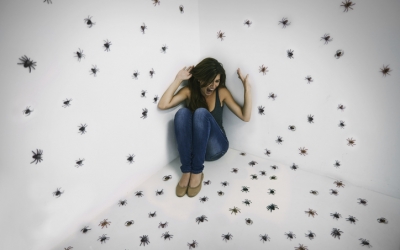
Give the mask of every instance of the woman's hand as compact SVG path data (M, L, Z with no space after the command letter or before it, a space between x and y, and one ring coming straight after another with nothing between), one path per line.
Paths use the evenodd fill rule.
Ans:
M245 78L243 76L239 67L237 71L238 77L242 82L243 83L244 89L246 89L250 87L248 78L249 74L247 74Z
M176 77L176 79L181 81L186 80L190 78L191 78L192 74L188 73L193 69L193 66L190 66L190 67L186 69L186 67L185 67L179 71Z

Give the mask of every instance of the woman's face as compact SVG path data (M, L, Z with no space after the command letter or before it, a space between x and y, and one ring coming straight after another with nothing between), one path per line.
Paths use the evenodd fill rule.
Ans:
M200 88L201 92L201 94L207 98L208 97L212 95L215 90L219 85L220 81L220 74L219 74L215 77L214 81L207 86L202 88ZM200 84L203 84L203 82L200 82Z

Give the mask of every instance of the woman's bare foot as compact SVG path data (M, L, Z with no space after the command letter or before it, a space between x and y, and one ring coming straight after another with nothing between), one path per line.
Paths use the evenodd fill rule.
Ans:
M183 173L183 174L179 182L179 186L184 187L188 186L190 178L191 173L190 172L188 173Z
M200 184L201 178L201 174L203 173L195 174L192 173L190 177L190 182L189 187L193 188L198 186Z

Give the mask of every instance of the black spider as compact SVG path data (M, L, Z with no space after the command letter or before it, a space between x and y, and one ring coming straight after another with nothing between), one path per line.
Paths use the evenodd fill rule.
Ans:
M224 192L223 191L219 191L217 192L219 196L225 195L224 194Z
M338 126L342 128L342 129L347 125L344 124L345 122L341 120Z
M184 7L185 6L181 5L180 4L179 9L182 15L183 12L184 14Z
M153 98L154 102L152 103L156 103L158 100L158 95L157 95Z
M65 107L64 108L68 106L70 106L70 101L73 99L68 99L70 100L66 99L68 100L63 102L63 106L61 107Z
M127 160L131 163L130 164L135 161L132 159L136 156L133 154L131 156L130 154Z
M163 179L165 181L169 181L167 180L172 179L172 176L170 175L166 176L164 176Z
M309 230L309 233L304 235L310 239L310 240L314 239L315 236L316 238L316 234Z
M294 234L290 231L289 233L285 233L285 235L286 235L288 239L293 240L291 239L296 238L296 235Z
M139 117L144 119L147 118L147 112L148 112L147 108L141 110L144 111L142 113L142 117Z
M290 59L294 58L293 55L294 57L294 53L293 52L295 51L291 50L287 50L287 54Z
M285 27L290 25L290 21L289 23L287 18L282 18L281 22L280 20L278 24L278 25L281 24L284 26L281 28L287 28Z
M139 77L137 76L141 74L137 71L136 70L133 74L133 78L135 79L139 79L136 77Z
M310 114L309 116L308 114L308 122L311 123L315 123L313 122L314 118L313 119L314 116Z
M164 194L163 193L163 189L160 191L157 190L156 192L156 196Z
M141 96L142 97L147 97L145 95L147 91L143 90L142 89Z
M253 175L250 175L252 180L257 180L258 178L256 174L251 174Z
M279 167L275 165L272 165L271 168L275 170Z
M271 92L271 94L270 92L268 97L273 99L274 101L275 99L277 96L277 95Z
M231 208L228 210L233 212L230 214L235 213L235 216L238 212L241 213L239 208L238 208L234 206L234 208Z
M38 164L37 163L42 161L43 160L42 157L43 151L38 149L36 150L36 154L33 150L32 153L35 154L31 157L34 158L34 161L31 162L31 165L33 162L37 162L34 164Z
M336 162L335 161L334 166L338 168L340 165L340 163L337 159Z
M158 5L156 4L160 5L160 1L158 0L151 0L154 2L154 6Z
M332 194L336 196L338 195L338 191L335 189L330 189L331 193L330 191L331 196Z
M346 107L341 104L339 104L338 107L338 109L342 110L343 112L345 108Z
M353 10L351 7L352 6L356 4L348 0L347 0L343 3L342 1L342 5L339 6L343 6L345 8L344 11L344 12L348 12L348 10L349 8Z
M268 71L267 68L269 67L265 67L263 64L261 67L260 65L259 71L260 69L259 73L261 73L262 72L264 76Z
M362 238L358 239L362 242L360 244L363 246L367 246L369 248L373 247L371 246L373 245L370 245L369 241L365 239Z
M342 50L337 50L334 56L334 57L338 59L342 56L344 55L344 51Z
M249 206L251 204L249 203L253 203L249 200L247 199L244 199L246 200L241 203L245 203L244 204Z
M83 53L83 49L82 51L79 47L79 51L76 51L75 53L76 55L74 56L78 58L78 61L80 61L82 57L85 58L85 55Z
M31 74L31 68L35 69L36 64L37 63L33 61L25 55L18 60L22 61L22 63L18 63L16 64L23 65L25 69L29 67L29 71Z
M99 70L97 67L97 65L93 66L92 64L93 68L92 67L90 71L92 75L93 74L96 78L96 74Z
M272 180L277 180L277 176L274 175L269 178Z
M150 212L149 214L149 218L154 217L156 217L156 211L153 213Z
M136 193L135 191L135 196L140 197L144 196L143 195L143 191L137 191Z
M342 217L339 213L336 212L334 213L329 214L335 219L337 220Z
M228 232L228 234L224 235L223 233L222 235L223 241L224 239L227 243L227 240L231 240L233 236Z
M247 19L246 21L245 19L244 25L248 25L249 28L252 23L252 22Z
M100 240L102 244L104 242L105 244L107 239L108 241L110 237L106 237L106 234L103 234L101 237L100 235L98 240Z
M110 41L106 40L107 41L103 41L105 42L104 47L105 47L105 51L110 51L110 46L112 45Z
M205 181L204 180L204 185L210 185L211 183L211 181L209 180Z
M162 227L163 228L167 227L168 226L168 222L162 223L160 221L158 228Z
M275 195L275 191L277 190L273 189L269 189L269 194Z
M85 159L81 159L83 160L79 159L77 162L76 160L76 165L77 163L76 167L79 167L84 165L83 162Z
M70 250L74 247L69 246L68 248L64 248L64 250Z
M82 231L82 233L86 233L90 230L88 226L85 226L84 228L79 231Z
M266 150L265 154L269 157L271 153L271 151L267 149L264 150Z
M196 222L199 224L201 222L208 221L206 216L204 215L201 216L196 218Z
M226 182L221 182L222 186L227 187L225 186L229 185L229 183L225 181Z
M280 208L276 205L272 203L272 205L271 203L268 207L267 205L267 210L271 210L269 211L272 212L272 210L278 209Z
M242 186L242 190L240 191L245 192L247 192L245 193L249 192L249 187L245 186Z
M266 107L260 106L258 108L260 116L261 115L265 115L264 112L264 108Z
M253 222L250 218L246 218L245 221L247 225L249 225L253 224Z
M147 27L144 22L143 25L140 27L143 34L145 34L145 29L147 29Z
M133 220L132 220L128 221L126 221L125 224L126 226L130 226L135 223L134 222Z
M308 250L308 247L303 245L304 244L299 244L299 247L295 247L295 250Z
M251 161L250 160L249 165L253 167L255 164L259 164L255 161Z
M290 168L293 170L299 169L298 168L298 167L294 162L293 164Z
M28 106L24 111L23 109L23 114L25 114L27 116L31 114L31 112L35 111L34 110L30 110L29 107L31 106Z
M320 38L322 39L320 40L325 40L325 44L327 44L327 43L332 41L334 39L330 38L330 35L328 34L324 34L324 36Z
M335 238L338 237L340 240L341 233L344 233L339 229L333 228L332 233L331 231L331 235Z
M153 70L149 71L150 76L152 77L150 78L153 78L153 74L155 74L155 72L153 68L151 69Z
M53 197L54 195L57 196L58 199L64 192L63 190L61 193L60 188L57 188L57 190L53 192Z
M208 197L204 196L204 197L199 198L200 202L204 203L204 202L208 200Z
M391 70L388 66L390 65L385 66L384 64L383 67L380 72L386 77L386 75L391 75L388 73L392 71Z
M283 144L281 143L283 142L282 137L278 136L278 139L275 141L279 144Z
M247 154L245 152L241 152L240 155L245 156Z
M86 133L86 129L87 125L86 124L84 125L81 124L81 128L80 126L78 134L80 131L81 135L85 133Z
M144 244L145 247L145 245L150 243L148 235L144 235L139 237L141 238L140 242L141 241L140 245Z
M221 29L217 34L217 39L220 38L222 42L223 38L224 37L225 37L223 32L221 32Z
M45 0L42 2L47 2L49 5L51 3L52 5L52 1L50 0Z
M89 17L84 19L84 20L90 29L93 25L95 25L95 23L91 21L91 18L93 17L87 16Z
M170 235L168 230L165 234L164 232L161 237L164 237L164 240L169 239L170 240L173 236L174 235Z
M260 173L260 175L265 176L266 176L266 171L259 171Z
M127 200L126 199L124 200L119 200L119 201L118 205L120 206L123 205L121 206L126 206L127 204Z
M310 193L316 195L318 195L319 192L315 190L311 190Z
M355 224L358 219L357 219L353 216L349 215L349 218L346 218L346 221L350 221L351 224Z
M236 168L232 168L232 172L231 170L232 173L237 173L238 171L238 169Z
M363 205L366 206L367 204L367 200L365 199L358 198L359 202L358 203Z
M380 223L388 224L388 222L386 218L380 217L382 218L378 218L377 221Z
M161 52L164 53L166 53L166 50L169 48L164 44L162 48L161 47Z
M289 130L294 131L296 130L296 127L293 125L289 125L288 128Z
M310 82L313 82L313 80L311 76L308 76L304 78L308 81L308 85Z
M192 243L188 243L189 249L194 248L199 245L198 244L194 239Z
M259 235L261 239L259 239L263 241L263 243L266 241L270 241L270 238L267 234L263 235L259 234L261 235Z

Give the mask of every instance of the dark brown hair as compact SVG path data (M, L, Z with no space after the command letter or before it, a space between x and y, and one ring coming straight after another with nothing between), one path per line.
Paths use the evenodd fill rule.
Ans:
M190 99L188 107L193 113L197 109L202 107L208 109L208 105L204 97L201 93L201 88L207 86L212 83L218 74L220 74L220 81L219 85L217 89L221 87L226 88L225 81L226 83L226 75L222 64L215 59L209 57L204 59L194 67L191 71L192 77L188 81L188 87L190 91ZM201 86L200 81L204 82Z

